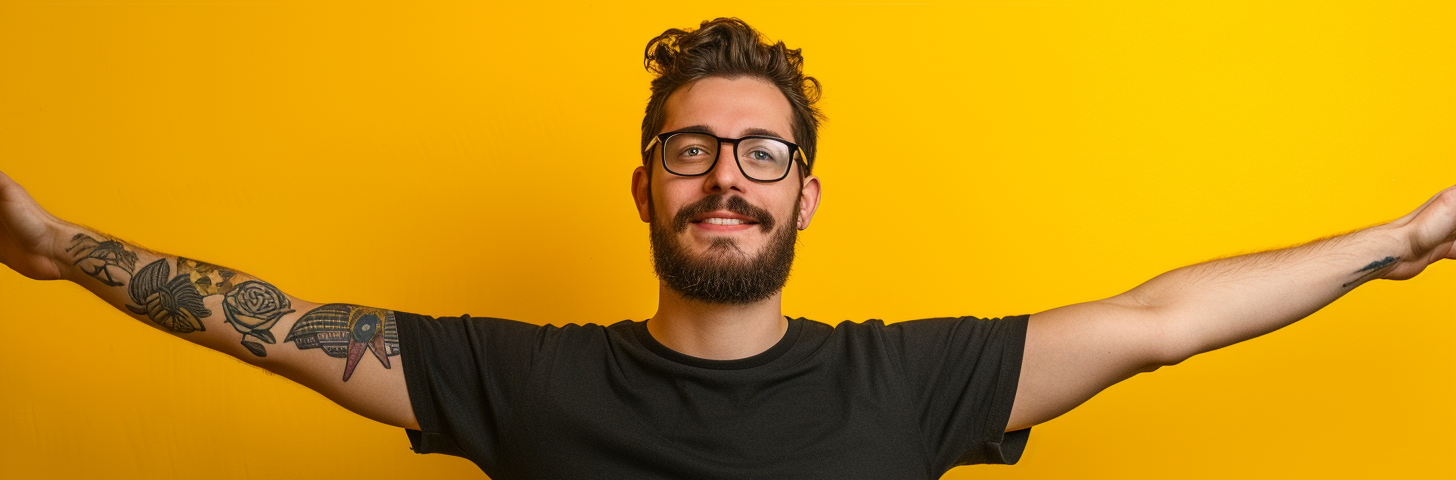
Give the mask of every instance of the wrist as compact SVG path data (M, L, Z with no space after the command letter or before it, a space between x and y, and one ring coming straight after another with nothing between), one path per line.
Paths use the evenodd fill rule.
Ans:
M69 236L75 234L78 228L55 217L50 217L49 221L45 222L45 228L42 237L42 248L46 249L43 254L57 269L61 279L77 282L72 255L66 250Z
M1412 233L1408 225L1401 225L1393 223L1387 223L1372 227L1367 230L1371 235L1372 240L1377 242L1378 248L1390 256L1394 256L1404 261L1414 256L1411 243Z
M1409 278L1426 266L1422 261L1420 252L1415 251L1413 240L1415 233L1409 224L1388 223L1376 226L1366 230L1370 234L1370 238L1377 246L1372 258L1394 258L1394 263L1383 271L1377 278L1386 279L1404 279Z

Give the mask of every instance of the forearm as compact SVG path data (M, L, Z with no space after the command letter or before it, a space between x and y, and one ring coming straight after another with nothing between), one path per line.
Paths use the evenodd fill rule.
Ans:
M1442 191L1411 213L1389 223L1287 249L1216 260L1174 270L1157 277L1125 293L1106 299L1061 307L1032 315L1028 323L1023 362L1009 429L1023 428L1054 418L1085 401L1103 389L1130 376L1267 333L1304 318L1358 286L1376 278L1410 279L1435 262L1456 256L1456 186Z
M348 304L314 304L285 294L269 283L239 271L183 257L154 252L77 225L65 224L55 226L53 261L61 271L61 277L81 285L115 307L150 326L284 376L321 393L337 403L364 416L393 425L413 427L415 423L403 387L403 373L398 364L399 347L393 311Z
M1079 405L1106 387L1139 373L1180 362L1191 356L1268 333L1311 314L1357 286L1386 273L1410 253L1395 227L1386 225L1309 243L1298 247L1215 260L1166 272L1127 292L1111 298L1057 308L1030 316L1021 378L1009 429L1026 427L1051 419Z
M1226 346L1270 332L1306 317L1360 285L1389 273L1412 255L1407 235L1395 224L1386 224L1289 248L1210 261L1167 272L1109 301L1142 308L1162 324L1162 339L1168 358L1179 359Z
M275 330L284 319L292 320L314 305L286 295L270 284L239 271L183 257L152 251L79 225L63 224L55 227L53 257L62 277L83 287L111 305L148 325L187 340L255 364L261 364L269 352L267 345L276 344Z

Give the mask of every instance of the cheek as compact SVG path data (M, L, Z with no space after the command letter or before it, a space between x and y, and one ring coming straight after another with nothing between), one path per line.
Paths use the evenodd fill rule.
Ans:
M786 225L797 228L799 209L801 205L802 198L801 193L801 189L795 189L788 198L784 199L783 202L786 206L782 210Z
M677 177L670 174L663 174L659 172L660 176L670 177L665 179L654 179L652 185L652 194L657 198L660 207L669 207L686 205L703 197L703 179L699 177Z
M683 192L671 190L680 185L660 184L654 182L649 184L648 199L649 216L660 222L670 222L673 216L686 202L674 200L683 198Z

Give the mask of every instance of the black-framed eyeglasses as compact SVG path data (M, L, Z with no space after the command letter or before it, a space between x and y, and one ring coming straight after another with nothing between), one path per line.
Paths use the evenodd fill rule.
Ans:
M804 152L795 144L778 138L766 136L747 136L737 139L717 137L706 133L676 131L659 134L644 150L644 154L650 153L654 146L661 145L661 161L666 171L681 176L700 176L709 172L716 166L723 142L732 145L733 156L740 171L745 177L758 182L775 182L786 178L795 161L806 162Z

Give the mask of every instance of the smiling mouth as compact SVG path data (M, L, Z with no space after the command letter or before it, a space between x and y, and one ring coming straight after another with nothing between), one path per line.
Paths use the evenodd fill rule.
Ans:
M754 225L758 223L757 221L732 218L711 217L705 219L692 221L692 223L699 224L704 224L728 226L743 225Z
M765 210L749 203L740 196L725 196L720 194L707 197L684 207L672 219L673 231L681 232L694 225L709 230L735 231L750 226L756 226L765 232L771 231L776 223L771 215Z

